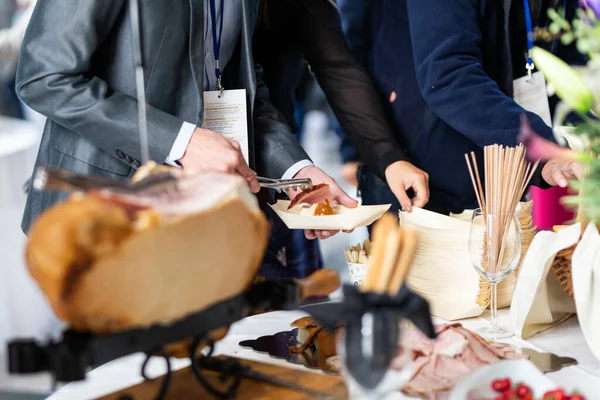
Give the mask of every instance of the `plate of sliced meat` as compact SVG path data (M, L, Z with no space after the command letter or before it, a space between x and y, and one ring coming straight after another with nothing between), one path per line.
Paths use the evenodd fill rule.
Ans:
M340 230L351 230L363 226L368 226L383 216L391 208L390 204L370 206L360 206L353 208L349 208L336 203L327 184L320 184L314 186L312 190L304 191L296 196L292 201L281 200L271 206L289 229Z

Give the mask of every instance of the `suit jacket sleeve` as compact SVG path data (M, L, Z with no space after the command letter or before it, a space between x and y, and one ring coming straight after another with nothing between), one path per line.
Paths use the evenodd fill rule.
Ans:
M495 143L512 146L516 146L520 123L520 116L525 113L535 131L546 138L553 139L552 131L539 116L526 111L513 100L502 92L497 85L483 70L481 53L482 35L478 25L480 9L478 0L428 0L407 0L409 20L417 79L423 96L435 114L439 116L443 121L481 147Z
M32 16L31 23L24 40L17 73L17 89L22 100L32 108L63 126L83 136L99 148L114 156L118 150L140 161L141 155L137 118L137 100L132 96L111 89L106 82L89 74L93 53L107 38L119 16L124 12L126 0L45 0L39 2ZM184 121L148 105L147 110L148 137L150 158L161 164L166 160L173 143Z
M310 159L292 132L283 115L271 104L268 89L262 78L263 73L261 67L257 65L256 71L257 79L257 88L254 106L254 135L256 154L256 169L259 174L267 177L280 179L288 169L298 162Z
M345 40L338 9L327 0L305 0L301 30L304 53L339 122L358 150L362 158L372 170L378 172L381 177L385 176L385 169L393 162L409 159L396 140L392 129L383 110L383 103L364 67L353 57Z

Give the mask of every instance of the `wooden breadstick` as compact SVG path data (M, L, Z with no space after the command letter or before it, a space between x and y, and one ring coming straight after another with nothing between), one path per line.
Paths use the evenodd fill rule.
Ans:
M388 291L388 295L393 296L397 295L401 288L412 262L418 239L417 232L412 229L404 228L402 234L402 239L403 239L401 251L397 261L394 273L389 282Z
M362 291L376 291L378 280L387 250L387 238L392 231L397 231L398 225L395 217L392 213L387 213L376 223L373 229L373 240L371 244L370 258L365 278L361 287Z
M387 239L386 253L382 263L380 273L377 282L377 292L382 294L387 292L388 286L398 264L398 260L403 249L402 246L402 230L397 226L389 232Z
M359 255L359 263L362 264L368 264L368 258L365 251L363 250L362 249Z

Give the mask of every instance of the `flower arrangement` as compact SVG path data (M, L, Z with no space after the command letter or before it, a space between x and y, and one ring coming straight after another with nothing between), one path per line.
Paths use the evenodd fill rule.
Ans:
M553 123L555 130L563 124L567 115L572 112L578 113L581 121L571 128L571 132L579 139L577 148L569 150L547 141L536 135L524 124L521 139L527 145L529 157L540 159L549 159L558 158L576 160L583 164L586 170L585 179L571 182L570 186L579 191L579 196L566 199L568 203L580 206L581 216L590 221L600 223L600 156L600 122L597 118L600 114L600 0L580 0L580 7L575 18L570 22L565 19L563 11L549 10L549 16L552 21L548 29L551 36L559 38L564 45L574 44L581 53L588 56L589 62L583 67L572 67L551 53L537 47L532 50L532 57L536 67L544 73L550 90L555 92L561 100L556 109ZM564 144L565 138L557 136L557 142Z

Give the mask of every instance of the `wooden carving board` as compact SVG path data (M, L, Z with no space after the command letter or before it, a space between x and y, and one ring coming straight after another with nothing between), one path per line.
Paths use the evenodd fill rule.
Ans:
M251 367L256 371L291 382L295 382L299 384L330 395L334 399L348 399L347 390L343 381L340 377L281 367L252 361L240 360L243 364ZM273 385L260 381L244 379L239 387L237 399L271 399L304 400L313 399L309 394ZM190 367L172 372L172 378L165 400L186 399L214 399L195 378ZM160 387L162 377L155 380L142 383L101 398L97 400L118 400L122 399L135 400L155 399ZM218 378L218 374L210 371L203 371L204 376L216 387L222 388Z

